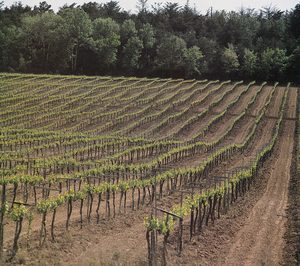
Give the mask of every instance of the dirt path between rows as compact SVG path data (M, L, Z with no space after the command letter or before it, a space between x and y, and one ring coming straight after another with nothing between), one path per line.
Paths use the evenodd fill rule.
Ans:
M115 265L145 265L145 255L147 251L145 243L145 229L141 220L131 221L133 222L128 221L131 225L130 227L123 230L117 230L114 234L110 234L101 237L101 241L92 244L90 248L80 254L75 261L72 261L72 265L106 265L110 264ZM272 120L267 120L262 128L259 140L254 143L251 151L255 154L257 153L257 149L261 147L264 143L268 142L271 136L272 130L276 122ZM159 206L168 209L173 206L178 196L173 195L171 198L164 198L162 202L159 202ZM275 114L279 109L279 103L278 98L282 98L282 93L278 91L273 99L274 103L269 107ZM234 262L226 262L226 257L222 257L223 259L220 263L220 265L232 265L240 265L240 258L237 257L236 264L231 264ZM240 159L235 162L239 166L241 163ZM241 254L246 253L242 249ZM285 171L283 168L280 174ZM287 154L284 149L284 154ZM229 163L233 165L233 162ZM273 170L277 172L277 169Z
M268 181L265 193L252 209L244 225L235 237L227 255L224 260L219 261L219 265L241 265L241 260L244 265L279 265L282 259L284 244L284 235L286 228L286 211L288 196L289 175L292 157L286 154L292 154L293 144L294 122L289 121L284 124L288 129L286 132L286 141L281 143L279 156L274 166L271 171L271 175Z
M295 121L285 121L284 126L284 131L285 141L280 143L279 150L279 155L272 167L270 176L267 183L267 187L263 195L252 209L248 217L243 226L236 235L231 242L228 253L218 261L218 265L241 265L241 260L244 265L280 265L283 261L283 252L285 243L284 236L286 229L287 218L286 213L288 198L288 189L290 177L290 170L292 159L292 154L294 142L294 133ZM295 95L293 90L290 94L290 99L288 107L288 115L295 109L295 105L291 104Z
M283 126L283 131L275 149L273 156L260 171L259 178L254 184L254 188L236 203L236 205L213 226L203 232L196 240L190 241L185 241L185 245L183 253L181 257L177 257L175 251L170 247L168 259L169 265L211 265L217 266L230 265L299 265L297 264L286 264L286 255L284 251L287 244L285 233L287 228L287 217L288 189L290 177L290 169L293 157L292 153L294 142L294 137L295 121L285 120ZM297 96L297 92L291 91L290 94L286 114L291 114L295 108L292 98ZM185 232L185 240L189 237L188 232Z
M216 254L215 261L206 261L211 265L277 265L281 262L284 243L283 238L286 225L285 210L287 203L287 197L289 178L289 170L291 163L295 121L284 121L284 142L282 137L278 148L279 150L272 166L268 168L266 172L270 173L266 190L263 195L249 212L241 227L234 235L230 237L230 242L226 243L224 249ZM73 218L78 217L74 212L72 216L73 224L71 232L63 233L64 229L57 228L57 243L46 243L46 247L36 252L48 252L46 257L50 265L144 265L146 261L145 229L142 218L149 214L150 206L134 213L129 212L117 219L105 222L102 226L86 226L80 231ZM270 120L264 124L258 143L251 148L254 155L257 149L269 138L276 121ZM275 114L279 109L280 101L275 99L282 98L283 92L278 92L274 95L273 103L269 108ZM291 99L297 94L293 91L289 98L287 114L294 115L295 104ZM30 260L32 265L46 265L44 256L36 254L35 260ZM163 199L163 204L172 206L178 197L173 196ZM199 255L194 260L192 265L199 265ZM57 225L65 221L62 217L58 217ZM233 159L230 164L242 164L239 157L239 163ZM60 242L60 238L64 238L65 246ZM201 250L206 252L211 250L207 247ZM183 256L185 263L189 261L187 257ZM224 241L220 243L220 238L217 245L223 245ZM194 243L191 249L195 252ZM75 235L71 242L71 235ZM220 228L224 231L224 225Z

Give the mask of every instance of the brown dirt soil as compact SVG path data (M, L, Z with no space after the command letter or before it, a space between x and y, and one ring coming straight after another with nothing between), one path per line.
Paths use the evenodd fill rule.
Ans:
M283 251L285 246L284 235L286 231L286 215L285 210L287 206L289 178L294 142L294 135L295 121L284 121L284 129L276 148L274 154L264 167L260 174L261 179L257 181L253 188L245 197L238 200L237 204L212 227L207 228L199 237L200 242L195 239L191 242L187 241L187 229L185 233L184 251L181 257L175 256L174 245L169 248L168 261L170 265L241 265L241 261L246 265L277 265L283 263ZM149 214L151 207L144 207L140 210L134 212L129 210L126 214L119 215L116 219L102 220L100 225L96 225L94 219L89 227L86 223L81 231L78 224L78 205L72 216L70 232L65 232L63 225L65 221L65 209L61 210L57 215L56 232L57 238L55 242L48 240L43 248L38 249L37 245L39 221L33 226L34 240L29 248L29 254L25 250L25 241L21 241L21 249L14 263L25 263L29 265L146 265L146 256L145 229L142 218ZM263 144L267 143L270 139L276 120L264 118L256 134L254 142L245 154L246 158L256 154ZM277 115L283 93L283 89L275 93L273 100L267 114ZM296 90L292 90L289 96L287 111L289 117L295 116L296 98L297 94ZM235 156L233 160L217 167L216 172L228 169L227 164L232 168L243 165L243 161L240 156ZM178 202L179 195L175 193L170 196L164 197L160 204L169 207ZM265 98L256 102L255 107L259 111L264 104L268 94L266 93ZM244 134L237 134L235 141L246 136ZM190 164L194 164L197 160L191 160ZM269 87L263 91L270 92Z
M275 90L274 97L275 95L275 100L274 105L279 107L281 104L282 99L285 91L284 89L286 89L283 87L277 87ZM277 109L270 108L266 111L266 115L269 116L274 117L278 117L280 109L279 108ZM291 104L289 103L288 103L289 105Z
M259 89L255 86L250 88L246 94L242 96L240 100L233 107L233 114L232 116L228 113L225 118L218 122L212 128L205 138L205 140L210 140L213 138L217 139L223 132L226 128L230 126L231 122L235 119L235 115L240 114L244 109L247 104L250 100L252 95ZM190 139L185 136L187 134L193 136L195 130L197 131L208 123L212 117L211 115L216 115L213 111L212 114L207 114L199 123L197 122L193 125L192 129L197 128L190 134L188 129L186 134L185 132L184 136L183 140ZM270 92L269 88L264 88L262 97L257 97L256 101L253 106L251 110L257 110L257 114L260 111L266 100ZM224 111L226 107L222 102L220 103L221 109L218 107L214 108L216 112L216 108L220 111ZM241 88L239 86L239 91ZM221 127L219 125L222 123Z
M243 198L242 197L232 209L212 226L208 228L195 239L189 242L187 229L184 236L184 250L181 257L175 256L174 243L169 248L168 261L170 265L280 265L284 263L283 252L285 245L284 235L287 225L286 209L288 196L289 176L292 158L292 154L294 142L294 137L295 121L285 121L284 126L284 130L276 146L274 154L261 171L253 189ZM294 258L291 264L285 265L296 265Z
M249 211L253 208L258 200L262 197L266 190L267 182L271 175L272 170L270 170L277 160L276 158L279 154L280 150L278 144L271 159L267 161L264 167L259 172L258 177L251 190L246 193L244 197L239 198L237 202L230 208L227 214L221 216L221 218L215 222L215 224L204 229L202 233L189 241L188 229L184 231L184 240L183 253L181 257L176 256L173 242L168 248L168 261L170 265L231 265L229 264L225 264L224 261L231 247L234 243L234 240L236 236L246 223L250 213ZM240 261L240 265L245 265Z
M219 139L224 133L232 124L236 118L236 116L230 114L230 110L229 110L223 119L222 119L214 125L206 135L204 138L205 141L209 141ZM259 87L250 87L250 88L232 108L233 108L235 113L239 114L244 111L246 106L247 106L253 95L257 92L258 88ZM253 122L251 118L247 118L247 121L251 122L250 126ZM259 101L264 100L259 97L257 97L256 101ZM247 130L243 130L243 132L248 132Z
M217 112L215 113L220 113L224 111L230 103L237 99L242 93L247 85L246 84L244 85L238 86L230 93L226 95L220 103L213 108L212 107L212 111ZM243 95L242 98L244 98ZM246 93L247 95L247 92Z
M262 130L264 133L259 136L264 136L259 139L259 141L255 142L255 146L251 149L256 153L258 148L264 143L266 143L268 139L269 140L270 136L270 132L272 132L271 128L274 126L274 121L267 121L265 126L262 126ZM277 166L282 168L281 172L277 172L277 168L271 170L271 178L273 174L275 174L282 177L282 172L283 172L284 173L286 169L281 167L283 166L281 165L282 166ZM278 110L280 103L281 102L277 101L276 102L277 103L272 104L270 110L274 112L274 113L278 112ZM286 152L288 152L288 150L283 153L281 149L283 145L286 150L289 146L281 144L280 152L281 156L285 156ZM168 207L165 205L170 205L170 201L165 201L165 204L161 204L165 207ZM138 226L134 228L134 232L139 232L139 226ZM282 95L279 94L274 97L277 100L277 98L281 98ZM293 134L289 135L289 141L291 139L292 140ZM284 190L282 191L286 191L284 186L278 186ZM223 264L223 261L217 262L216 260L216 263L220 263L220 265ZM268 201L264 201L264 197L262 200L266 205ZM118 248L118 252L122 252L120 250L120 246L118 244L119 250ZM130 265L131 264L128 260L126 265ZM280 157L277 156L276 159L278 162ZM231 263L235 263L233 262L229 262L229 263L225 265L231 265ZM289 142L291 146L293 142L291 141L290 141ZM238 243L234 238L234 243ZM108 250L108 251L111 250L111 245ZM82 265L83 262L82 262L77 265ZM240 166L241 162L239 159L239 164ZM136 240L139 238L137 237L134 239ZM91 257L91 255L87 256L85 257ZM285 166L289 168L289 165ZM288 185L288 180L286 182ZM234 264L232 265L237 265L238 264ZM253 225L257 226L256 224ZM122 236L119 237L123 238ZM237 261L240 262L240 260ZM278 240L277 243L279 242ZM96 254L98 253L97 251ZM193 261L192 264L194 263Z
M286 128L285 133L285 141L281 142L279 155L275 164L272 168L270 177L268 181L266 191L256 204L251 211L249 216L245 222L245 224L234 238L227 255L224 260L220 259L219 264L234 265L240 265L241 261L246 265L279 265L283 258L284 238L283 238L286 228L286 211L288 196L288 187L290 178L289 171L291 163L294 135L294 122L289 121L285 123Z
M271 86L265 86L262 90L261 95L258 97L262 100L256 102L253 107L250 113L252 115L257 116L259 112L259 111L264 105L264 104L267 100L271 92L272 88Z
M245 121L238 126L238 130L233 130L233 132L229 134L228 138L226 141L227 144L234 143L242 143L250 131L254 124L255 119L250 117L245 117ZM186 167L195 167L199 165L201 161L202 161L213 152L212 151L208 153L195 154L195 156L186 158L174 163L170 163L168 166L173 168ZM216 128L220 124L219 130L208 134L205 138L206 141L212 141L218 139L218 137L222 135L226 128L230 126L234 119L230 120L223 119L227 121L221 121L216 124ZM257 91L258 87L257 88L253 88L241 99L243 103L242 107L244 108L247 104L247 100L249 101L252 95ZM262 98L258 97L253 107L256 109L256 106L261 106L264 102L262 101L267 99L263 96ZM242 112L241 106L238 101L238 105L234 109L236 113L236 109L241 109Z
M179 120L171 123L167 125L156 133L155 136L156 138L161 139L166 138L170 136L179 130L184 122L186 122L188 118L195 114L195 111L194 113L192 109L191 112L187 113L186 116ZM214 108L216 112L221 112L225 110L229 103L236 99L241 93L242 91L243 86L239 86L232 91L232 92L225 96L225 98ZM205 106L201 105L201 109ZM202 123L202 127L206 124ZM218 97L220 97L219 94Z
M299 155L299 114L296 116L297 122L296 120L295 139L294 144L292 165L290 173L289 197L287 215L288 219L287 228L285 235L286 244L284 251L284 265L289 266L295 266L300 265L300 173L298 165ZM298 91L295 87L290 92L290 102L295 102L299 104L299 95L294 91ZM290 109L294 106L291 103L287 111L287 116L294 114L298 111L299 112L299 108L296 103L297 109Z
M297 110L296 111L297 100L297 96L298 88L292 87L291 89L290 87L289 103L289 107L286 116L288 118L296 118L296 114Z
M255 158L258 153L264 146L268 144L271 139L273 130L276 124L276 119L269 119L264 117L257 127L254 139L246 149L243 154L237 154L232 157L230 161L226 161L221 164L224 167L219 167L213 170L211 174L216 176L223 175L224 169L230 171L228 170L233 170L239 167L246 167L250 165L250 161ZM278 113L280 108L281 101L277 100L282 98L281 92L279 90L274 93L271 102L266 112ZM242 130L238 130L238 135L235 137L234 142L240 143L242 139L241 138L246 135ZM223 143L230 144L228 140Z
M286 230L286 213L289 178L289 170L291 166L295 123L294 121L286 121L283 135L280 140L286 140L279 143L272 161L267 168L262 171L263 177L256 185L255 191L250 192L251 198L247 194L246 199L242 199L244 206L240 204L236 207L212 228L199 237L200 241L184 242L189 246L185 248L182 258L175 256L173 248L169 255L169 262L173 265L183 264L190 265L241 265L241 261L246 265L278 265L283 263L283 252L285 245L284 234ZM287 113L291 112L296 107L291 104L292 100L290 96ZM261 195L265 176L269 176L263 196ZM270 111L275 113L277 108L271 108ZM279 103L275 100L277 107ZM261 183L262 187L257 186Z
M174 115L174 113L170 113L166 115L159 119L156 119L143 125L136 128L134 132L134 136L139 136L144 134L148 134L152 138L154 138L154 136L151 132L157 125L159 123L169 115ZM199 93L193 98L191 99L186 103L180 106L180 110L181 110L189 106L191 102L203 99L207 92L212 88L213 88L218 85L209 85L203 92ZM219 95L215 93L211 93L208 97L208 99L212 100L213 99ZM208 106L209 102L207 99L202 105L201 103L201 108L205 108ZM229 86L223 86L217 91L223 90ZM177 129L181 122L182 121L177 121L179 122L175 124ZM162 106L160 106L161 111L162 110L164 109L162 108L168 106L166 104ZM197 106L190 111L194 111L197 107ZM159 137L160 139L163 137ZM170 129L169 125L168 128ZM132 121L135 122L137 121Z
M241 143L246 137L249 134L252 127L255 121L255 118L247 117L246 118L239 122L233 130L232 134L227 138L226 139L225 144L227 145L233 142L236 143ZM253 106L250 108L249 113L251 114L255 114L255 115L259 114L261 110L264 106L270 94L271 90L272 87L267 87L263 89L261 93L262 93L260 97L257 97L257 98ZM236 137L232 137L232 135L235 136ZM272 102L271 105L272 107ZM225 125L226 127L226 122Z

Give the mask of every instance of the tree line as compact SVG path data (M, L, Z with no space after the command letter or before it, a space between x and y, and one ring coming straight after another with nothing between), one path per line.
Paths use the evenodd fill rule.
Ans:
M134 13L123 10L117 1L112 1L102 4L95 2L89 2L82 5L64 5L55 13L47 2L41 2L38 6L28 7L19 2L4 8L4 2L0 2L0 71L15 72L76 74L95 75L124 75L192 78L261 80L300 81L300 3L289 11L283 11L270 7L258 10L248 9L227 12L210 9L206 14L201 14L194 8L190 7L188 2L183 7L176 3L156 4L149 7L147 0L137 0L138 12Z

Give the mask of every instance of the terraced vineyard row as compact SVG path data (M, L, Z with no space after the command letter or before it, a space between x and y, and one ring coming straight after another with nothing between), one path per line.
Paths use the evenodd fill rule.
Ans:
M191 237L228 209L231 204L248 190L263 164L272 155L275 144L281 141L285 120L296 118L293 110L297 96L297 89L287 86L237 82L232 82L135 78L87 77L8 74L0 74L0 165L1 183L0 250L13 250L4 255L14 258L19 246L43 246L47 240L58 241L62 231L74 232L79 227L83 231L90 227L106 228L109 220L114 225L126 218L133 219L132 227L125 230L122 236L136 234L136 241L140 241L138 250L139 259L146 256L146 245L143 233L139 234L144 229L143 220L147 213L153 215L147 221L149 252L149 258L153 259L158 239L149 236L156 230L165 236L165 244L175 225L175 221L179 218L182 244L182 224L189 224ZM34 249L28 248L31 258L38 257ZM118 230L113 226L109 231L112 237ZM163 212L170 214L161 217L157 214ZM77 263L83 263L79 257Z

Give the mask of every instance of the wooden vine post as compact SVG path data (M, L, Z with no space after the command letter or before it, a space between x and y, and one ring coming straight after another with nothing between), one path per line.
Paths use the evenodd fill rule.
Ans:
M162 261L163 266L166 266L167 264L166 258L167 252L167 240L169 236L170 232L169 230L164 234L163 245L163 253L162 255L163 259L163 263ZM169 219L169 214L167 214L166 221L166 226L168 225Z
M177 215L171 212L156 207L155 210L158 211L159 211L167 215L166 222L167 224L171 215L173 218L174 219L178 219L179 221L179 228L178 243L177 241L178 245L177 252L178 250L178 255L181 255L182 250L183 246L183 217ZM167 251L166 246L168 237L170 232L168 231L164 234L163 251L163 265L166 265L166 258L165 258ZM155 245L157 245L157 237L156 240ZM153 232L156 231L157 233L157 230L152 230ZM148 265L154 265L152 264L148 263L150 264ZM151 215L151 219L152 221L152 217ZM156 246L155 247L156 249ZM149 249L148 250L149 252Z
M146 235L147 244L148 248L148 260L149 266L155 266L156 264L156 237L155 239L156 233L156 229L152 228L151 224L150 226L147 230ZM153 219L153 211L151 212L150 221L154 220Z
M4 234L4 216L6 208L6 185L3 181L2 187L1 198L1 202L0 219L0 260L2 260L3 256L3 252Z
M179 229L178 244L178 255L180 256L182 251L183 245L183 219L182 217L178 217L179 219Z

